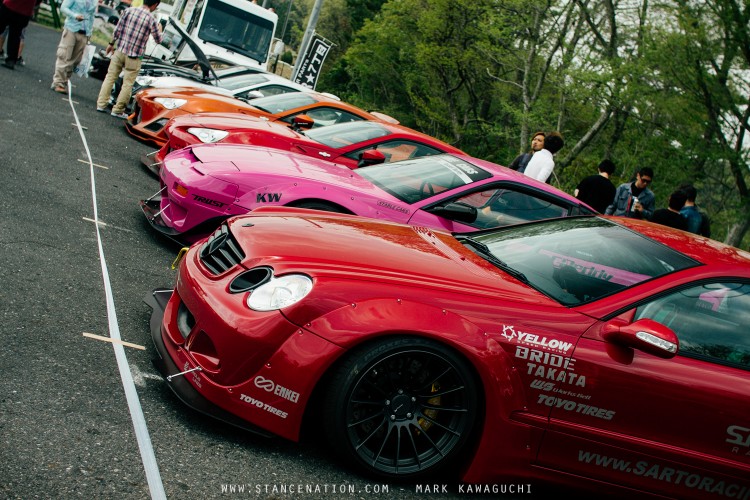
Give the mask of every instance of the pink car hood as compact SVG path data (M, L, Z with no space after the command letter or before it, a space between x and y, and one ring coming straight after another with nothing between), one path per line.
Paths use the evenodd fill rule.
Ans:
M259 146L224 144L191 145L192 154L205 165L193 167L213 176L231 175L231 182L243 187L257 188L261 177L274 178L275 182L289 181L288 177L307 179L326 184L334 184L342 188L369 191L377 190L380 197L391 198L388 194L376 188L368 181L359 176L348 167L304 155ZM248 184L242 181L243 177L248 178ZM177 152L169 156L181 153Z

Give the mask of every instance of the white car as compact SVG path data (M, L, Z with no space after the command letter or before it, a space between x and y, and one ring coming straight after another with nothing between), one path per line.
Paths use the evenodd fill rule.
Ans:
M289 92L308 92L312 89L275 74L266 72L256 69L244 67L231 67L215 71L215 77L211 80L203 83L187 78L176 76L156 76L142 75L137 77L133 90L133 94L145 88L165 88L186 87L201 88L208 91L246 100Z

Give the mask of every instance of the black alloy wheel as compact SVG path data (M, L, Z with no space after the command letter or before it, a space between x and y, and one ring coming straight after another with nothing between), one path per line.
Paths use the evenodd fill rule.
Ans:
M330 385L325 407L328 436L337 446L346 460L353 461L369 474L394 480L411 480L432 475L450 465L466 447L478 422L479 392L473 373L464 359L452 350L436 342L420 338L391 337L380 340L354 351L336 373Z

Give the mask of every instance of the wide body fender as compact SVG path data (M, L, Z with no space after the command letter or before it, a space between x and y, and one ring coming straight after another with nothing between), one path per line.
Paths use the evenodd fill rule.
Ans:
M333 311L304 325L310 331L347 351L374 339L392 335L410 335L428 338L452 348L464 356L475 369L480 386L479 392L483 400L484 411L481 428L477 433L473 452L461 474L463 478L472 482L489 481L501 476L516 478L529 473L529 466L536 454L542 434L537 427L510 419L512 414L527 407L524 390L514 359L498 341L476 324L453 312L411 300L385 298L357 302Z

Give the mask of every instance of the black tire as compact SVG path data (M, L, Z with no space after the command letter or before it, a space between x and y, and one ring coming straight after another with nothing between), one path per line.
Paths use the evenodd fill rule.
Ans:
M319 201L302 201L304 202L295 203L291 205L298 208L302 208L318 210L331 212L338 213L349 213L349 212L335 205Z
M353 351L332 377L326 396L323 414L327 437L347 463L354 463L367 474L392 481L411 480L430 477L454 463L469 444L479 421L480 396L475 377L466 360L450 349L436 342L421 338L391 337L380 340Z

